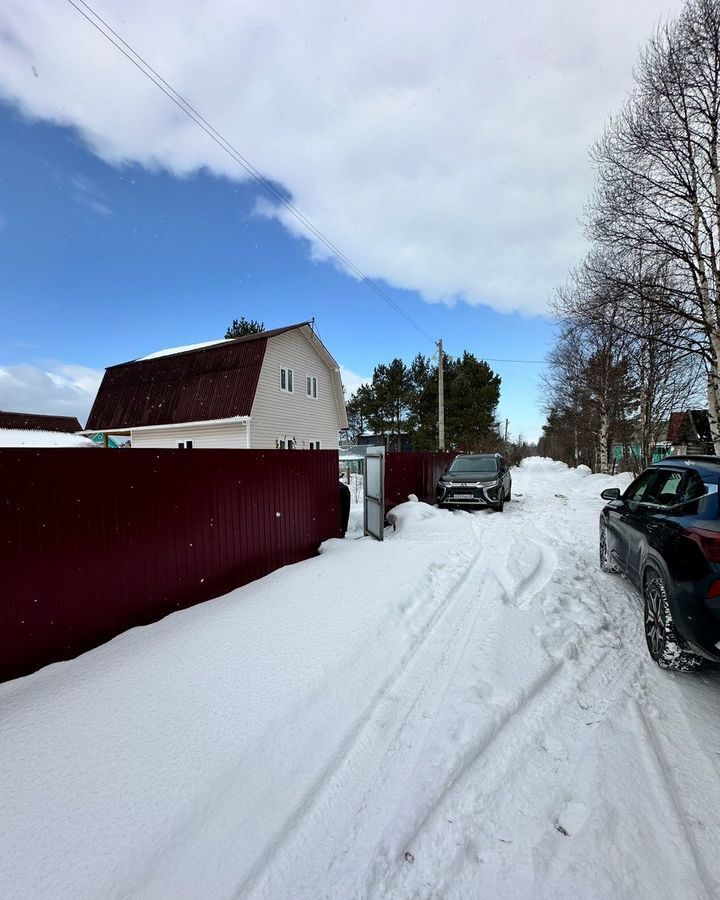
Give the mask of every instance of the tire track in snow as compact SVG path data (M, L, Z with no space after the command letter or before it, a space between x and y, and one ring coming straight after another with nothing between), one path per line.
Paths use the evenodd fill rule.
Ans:
M413 739L429 727L433 711L442 698L481 609L478 594L488 580L482 576L489 548L486 542L465 562L458 560L459 576L448 589L447 581L435 581L434 593L445 593L446 598L422 629L411 649L384 683L346 741L317 780L315 788L279 833L271 848L256 865L238 888L237 896L274 898L286 894L290 889L283 876L291 871L293 895L318 897L327 896L320 887L329 870L341 867L351 853L360 829L377 836L378 826L372 808L379 804L381 811L385 806L385 791L392 788L392 781L410 768L408 759L415 751ZM318 849L318 835L322 835L323 852ZM407 729L411 740L402 744ZM342 883L334 872L333 883ZM430 578L438 571L430 569ZM348 817L348 808L355 811ZM310 846L313 854L305 853Z
M472 881L458 891L454 882L465 865L465 835L488 818L510 833L519 814L514 801L529 798L535 810L559 805L557 776L552 767L571 772L593 739L595 728L604 721L627 692L645 663L640 642L611 646L599 638L607 628L607 589L613 582L601 580L578 606L601 606L599 618L596 613L591 623L576 620L568 613L568 623L576 632L561 649L561 655L521 689L520 695L507 705L500 719L488 726L455 762L445 782L436 784L423 801L391 823L383 836L383 858L370 866L363 896L411 896L464 897L475 888ZM558 566L558 553L550 546L550 561L543 554L525 574L514 580L501 567L498 580L511 600L518 589L523 593L520 609L528 609L533 598L544 591ZM543 767L544 740L555 732L569 740L560 750L564 763L554 759ZM505 896L512 896L513 851L507 849L503 880L496 886ZM535 518L550 532L563 533L558 510ZM538 839L557 834L548 815L539 815L536 825ZM587 562L581 555L570 553L577 579L584 580ZM487 832L483 852L497 853L498 836ZM403 864L402 854L406 849L414 854L413 866ZM515 528L509 527L506 543L514 546ZM609 594L612 608L620 597L620 591ZM577 537L569 531L568 548L574 547ZM535 504L530 502L523 512L532 515ZM488 896L497 896L489 884L484 887ZM574 584L571 571L564 589ZM441 884L438 868L448 880ZM471 870L473 879L480 876L477 868ZM428 859L429 870L423 870L423 860ZM554 601L556 614L562 601ZM534 767L527 764L531 755Z
M524 539L532 550L529 571L514 574L510 567L510 559L516 548L511 544L507 552L505 564L494 569L494 574L510 602L521 610L528 609L534 598L543 591L556 573L558 566L558 556L551 543L534 538L524 534Z
M569 503L530 497L502 515L479 516L475 530L482 547L465 574L465 587L473 570L488 569L481 581L484 603L461 602L463 591L443 604L421 635L425 653L418 651L398 679L390 678L387 697L379 693L362 723L326 771L290 824L280 832L272 853L264 856L243 888L254 897L475 897L479 876L491 875L482 892L488 896L517 896L516 864L533 888L532 854L540 842L564 849L556 829L558 810L573 800L560 793L591 745L596 727L607 719L644 664L640 644L609 646L605 634L619 595L602 576L590 595L584 595L589 554L580 550L590 535L566 529L564 518L573 512ZM539 647L554 647L540 672L516 685L517 694L499 710L495 721L481 721L475 740L440 775L431 768L424 784L415 779L435 725L446 727L448 718L437 715L448 699L457 700L457 673L469 653L497 643L498 617L505 608L511 627L519 614L565 617L564 627L555 632L551 622ZM505 563L507 547L516 547L530 526L539 557L516 578ZM511 830L526 815L532 819L532 844L521 849L499 845L495 825ZM557 543L544 540L544 534L567 530L570 535L561 545L568 577L539 605L531 601L546 590L558 566ZM466 839L474 831L485 853L496 854L498 867L479 871L477 840ZM493 619L477 644L479 614ZM552 489L546 477L537 492ZM486 715L488 706L476 702L474 706ZM415 855L409 863L403 856L408 849ZM565 740L559 742L547 737L555 732ZM531 478L522 489L531 494ZM520 590L520 605L511 602ZM507 595L504 602L496 580Z
M698 845L692 824L688 820L686 808L682 802L672 767L665 756L656 728L643 710L639 702L635 700L632 705L632 709L643 733L648 739L643 745L639 745L648 763L648 768L655 771L656 777L653 782L656 796L662 794L657 800L664 801L669 820L676 822L685 842L708 900L718 897L719 889L718 882L708 870L704 856ZM715 841L714 848L718 848Z
M408 847L419 860L424 834L440 830L436 826L482 808L487 816L488 807L506 792L518 797L527 796L527 790L516 783L511 789L508 785L522 768L517 762L526 758L529 748L547 733L555 731L553 724L580 690L586 700L590 699L593 717L604 717L614 701L633 678L640 665L623 667L634 658L631 652L625 652L620 660L612 649L600 648L584 658L584 665L575 679L565 677L572 663L562 658L538 675L515 701L508 704L501 719L490 724L489 728L457 761L450 776L437 790L432 800L426 803L421 815L403 829L394 824L394 836L388 840L383 874L376 870L368 880L368 896L408 896L408 892L397 888L391 873L397 872L397 858ZM377 893L372 892L372 884L377 884ZM557 729L562 735L566 729Z

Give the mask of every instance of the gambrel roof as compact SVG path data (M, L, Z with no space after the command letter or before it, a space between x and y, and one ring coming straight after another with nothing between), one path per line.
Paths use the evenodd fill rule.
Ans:
M337 364L312 329L309 321L237 338L163 352L110 367L106 371L86 425L88 431L107 431L153 426L224 420L250 416L268 340L289 331L302 329L332 373L342 407L342 388Z

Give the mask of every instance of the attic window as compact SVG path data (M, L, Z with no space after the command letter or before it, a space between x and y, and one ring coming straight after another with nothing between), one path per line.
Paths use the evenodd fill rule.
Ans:
M294 389L293 386L293 369L283 367L280 370L280 389L285 392L292 393Z
M314 376L308 375L306 379L306 395L314 399L317 399L317 378Z

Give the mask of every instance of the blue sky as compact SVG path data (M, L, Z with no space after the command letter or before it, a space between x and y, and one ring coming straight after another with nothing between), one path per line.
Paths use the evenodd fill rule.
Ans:
M0 139L3 149L0 191L3 329L0 338L0 366L30 365L51 370L59 363L98 369L160 349L219 337L234 317L258 318L269 328L315 317L321 336L340 364L351 373L367 378L376 364L399 356L409 362L416 353L432 354L432 344L367 287L329 261L313 261L307 241L291 235L278 221L257 214L257 200L266 193L256 182L237 183L202 171L184 178L134 165L110 166L88 151L74 129L24 120L8 104L0 104ZM417 292L383 287L430 335L441 337L451 356L467 349L480 357L542 360L553 338L545 317L498 313L482 306L433 304L423 301ZM503 379L500 415L510 417L512 431L536 436L541 420L536 387L541 365L492 363ZM78 415L82 415L84 398L78 398Z
M483 358L544 359L553 341L547 303L586 249L579 221L593 180L587 149L632 86L632 69L640 47L662 16L675 11L681 0L608 0L600 5L561 0L516 5L450 0L441 5L369 0L363 4L251 0L94 0L78 9L56 0L3 0L0 11L0 408L74 413L85 419L103 367L162 348L220 337L234 317L259 318L268 328L315 317L320 335L343 369L351 390L381 362L432 352L434 346L367 287L344 272L313 239L103 36L92 8L149 62L348 256L453 356L467 350ZM499 418L510 418L510 432L535 439L541 431L540 364L491 363L503 378Z

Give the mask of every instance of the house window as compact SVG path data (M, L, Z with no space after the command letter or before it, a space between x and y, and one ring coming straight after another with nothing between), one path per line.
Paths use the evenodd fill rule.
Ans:
M306 378L306 396L314 398L312 399L317 399L317 377L309 375Z
M319 450L320 448L320 441L310 441L309 446L311 450Z
M294 392L293 381L293 369L283 367L280 370L280 390L290 393Z
M285 438L276 440L276 449L287 449L291 450L294 449L296 443L293 439Z
M178 448L181 449L192 449L193 445L193 441L192 440L188 440L186 441L179 441L178 444Z

